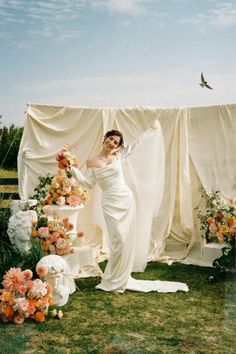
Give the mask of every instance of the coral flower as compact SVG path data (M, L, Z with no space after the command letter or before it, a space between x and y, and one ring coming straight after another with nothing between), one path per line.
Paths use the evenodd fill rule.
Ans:
M235 222L235 221L234 217L230 217L228 220L228 222L229 226L233 226Z
M31 234L32 237L34 237L38 236L38 231L34 229L32 229Z
M5 316L9 318L12 318L14 311L13 307L11 306L6 306L5 309Z
M39 311L35 313L34 318L37 322L44 322L45 320L45 316L44 312L40 311Z
M66 226L67 230L73 230L74 227L72 223L68 223Z
M33 274L31 270L30 269L26 269L28 270L23 271L23 275L26 280L28 280L32 278Z
M48 271L47 266L44 264L40 264L42 265L38 265L36 268L36 272L39 276L41 278L45 277Z
M207 221L210 225L213 221L213 218L212 217L208 217Z
M21 270L20 268L13 268L15 267L11 268L7 271L3 278L5 279L2 281L2 285L7 289L11 291L16 291L19 285L24 283L24 279L22 275Z

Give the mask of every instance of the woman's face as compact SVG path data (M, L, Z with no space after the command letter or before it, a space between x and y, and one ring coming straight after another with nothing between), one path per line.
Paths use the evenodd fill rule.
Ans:
M112 136L107 137L104 141L103 145L106 149L113 150L118 148L120 141L120 137L116 135L112 135Z

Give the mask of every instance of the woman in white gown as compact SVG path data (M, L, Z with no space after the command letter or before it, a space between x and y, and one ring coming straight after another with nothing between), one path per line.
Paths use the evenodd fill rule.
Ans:
M75 178L86 187L92 189L97 182L102 190L102 207L105 221L107 226L109 241L110 256L100 284L95 287L102 290L123 293L126 289L146 292L151 291L170 292L174 292L178 290L188 291L187 284L176 282L137 280L131 277L134 261L136 226L136 206L132 191L128 186L125 180L122 167L122 161L128 157L141 144L155 134L158 124L156 120L151 127L142 134L131 144L123 148L123 135L118 131L113 130L106 133L100 153L95 157L87 161L87 168L84 174L76 168L72 166L71 171Z

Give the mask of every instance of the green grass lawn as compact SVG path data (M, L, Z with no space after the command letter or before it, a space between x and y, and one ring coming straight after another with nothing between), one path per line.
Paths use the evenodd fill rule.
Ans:
M128 291L123 294L105 293L94 288L99 282L99 278L91 278L76 280L77 285L80 290L71 295L69 301L63 308L64 316L62 320L49 318L45 323L41 324L30 321L20 325L0 323L0 354L22 353L27 354L41 354L45 353L56 354L116 354L121 353L140 354L153 353L151 354L166 353L227 354L236 352L236 342L235 338L236 326L236 274L228 274L225 279L213 284L208 283L208 278L213 269L188 265L174 264L170 266L164 264L150 263L144 273L137 273L133 275L137 278L155 279L186 282L190 288L188 293L179 292L175 293L141 293ZM0 170L0 177L17 177L17 172Z
M0 169L0 178L6 177L7 179L7 177L10 178L16 178L17 176L17 171L15 170L10 170Z
M235 353L236 343L235 336L236 324L235 274L228 274L224 280L210 285L207 279L213 269L188 265L174 264L170 266L164 264L150 263L144 273L137 273L133 275L137 278L183 281L189 285L189 293L180 292L174 293L141 293L128 291L123 294L108 293L93 289L99 281L98 277L77 280L77 285L81 291L77 291L71 295L69 301L63 308L64 316L62 320L50 319L42 324L27 322L21 325L7 324L0 323L0 331L1 353L22 353L26 354L39 353L61 354L70 353L98 354L130 353L135 354L156 353Z
M17 171L15 170L10 170L0 169L0 178L17 178ZM12 185L0 185L0 193L3 192L11 192L13 193L18 191L18 186ZM9 206L10 202L8 200L4 200L0 199L0 208L4 208Z

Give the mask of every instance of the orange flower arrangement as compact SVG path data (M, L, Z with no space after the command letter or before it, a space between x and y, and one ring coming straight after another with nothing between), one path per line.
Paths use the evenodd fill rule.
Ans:
M69 221L68 217L61 219L57 217L53 217L53 219L49 221L47 217L43 217L38 220L37 224L33 223L32 227L31 236L36 240L41 242L43 252L46 254L54 254L61 255L71 253L73 253L73 249L69 232L73 229L73 225ZM77 237L82 237L81 232L79 232Z
M47 283L39 279L32 280L33 272L28 269L23 271L19 268L10 268L5 274L2 281L3 289L0 289L0 316L3 322L13 322L17 324L22 324L28 317L38 322L45 322L45 316L48 312L49 306L53 304L52 291L51 286Z
M72 176L70 172L72 166L79 167L79 165L74 155L72 155L69 145L65 145L61 151L56 155L56 159L58 162L58 172L56 177L52 178L48 193L45 200L45 204L48 205L55 204L59 206L68 206L75 207L80 205L85 204L88 198L87 190Z
M230 199L229 201L225 201L219 191L213 191L210 195L206 197L207 206L205 213L200 213L199 216L202 224L200 228L204 231L207 241L208 242L215 241L222 244L226 243L230 243L236 235L236 203L234 199Z
M57 153L56 158L56 159L58 162L58 166L60 169L64 169L70 172L71 166L79 167L79 165L77 161L76 162L76 157L71 153L71 149L68 144L66 144L61 151Z
M75 207L80 205L85 204L88 199L87 191L82 185L78 183L76 179L67 172L59 169L58 171L58 175L52 178L48 193L45 200L45 205L50 205L54 204L60 206L66 206Z

